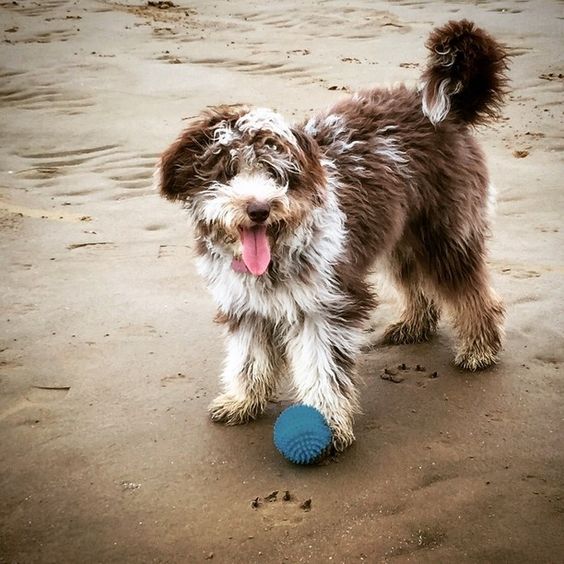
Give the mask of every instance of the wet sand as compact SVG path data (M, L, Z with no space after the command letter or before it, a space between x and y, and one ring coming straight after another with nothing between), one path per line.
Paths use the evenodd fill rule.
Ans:
M452 2L258 2L254 1L178 2L184 8L150 9L103 1L1 2L0 91L0 273L1 316L0 371L0 562L344 562L560 562L564 560L563 289L564 278L562 89L564 13L558 1ZM272 423L290 399L283 393L258 422L229 429L209 422L205 408L218 391L217 377L223 357L220 329L212 322L214 307L193 267L191 234L182 210L160 199L150 185L155 160L186 122L208 104L244 102L273 107L296 121L357 88L404 81L415 85L425 54L424 41L433 25L462 16L475 20L512 48L512 92L501 121L476 133L487 153L499 199L489 258L494 284L508 305L507 342L499 366L474 376L452 367L452 333L447 322L429 345L375 348L360 359L362 413L356 423L357 443L333 464L298 468L284 461L272 446ZM394 299L386 297L372 319L378 334L397 314ZM380 378L382 371L406 363L400 383Z

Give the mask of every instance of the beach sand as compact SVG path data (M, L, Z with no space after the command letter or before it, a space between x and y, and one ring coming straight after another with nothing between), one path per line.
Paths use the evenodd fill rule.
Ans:
M563 175L563 52L564 10L558 1L512 0L487 2L249 1L179 2L182 7L163 9L101 1L1 1L0 256L1 333L0 359L0 563L244 562L560 562L564 560L563 293L564 274ZM272 422L290 400L284 392L259 421L239 428L211 424L205 408L218 391L218 375L224 358L220 328L213 324L214 306L194 268L191 232L182 209L161 199L152 187L152 171L159 155L193 116L210 104L243 102L274 107L296 122L358 88L404 81L415 86L425 57L424 41L433 26L462 17L473 19L510 47L512 90L501 120L476 132L488 156L499 199L489 259L494 285L507 304L507 341L499 365L483 373L468 374L453 368L453 336L446 321L431 344L377 348L360 358L362 413L356 420L357 443L335 462L315 467L294 467L281 458L272 444ZM393 299L385 296L372 321L376 335L398 314ZM380 378L383 369L407 364L398 383Z

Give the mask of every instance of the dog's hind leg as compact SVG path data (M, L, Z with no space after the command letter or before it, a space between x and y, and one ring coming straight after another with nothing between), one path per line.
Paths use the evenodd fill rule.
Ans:
M504 306L489 284L484 264L482 265L459 291L450 295L449 303L453 316L454 325L458 336L458 343L455 364L463 369L475 371L486 368L496 362L498 352L501 348L503 336Z
M496 362L497 355L502 346L504 314L504 306L491 287L485 260L485 231L478 229L469 229L465 236L454 236L446 229L441 231L427 232L425 246L426 250L427 276L434 284L438 293L451 311L458 338L458 344L455 364L462 368L473 371L485 368Z
M233 425L244 423L254 419L263 412L276 387L276 382L283 369L283 359L274 344L273 333L274 329L267 321L253 316L247 316L240 319L235 319L228 316L219 316L218 320L226 325L228 330L227 357L222 377L224 392L212 401L209 407L210 415L213 421Z
M389 262L391 276L403 300L404 308L400 320L387 328L382 339L384 344L408 344L428 341L436 331L440 315L440 311L436 304L424 291L412 252L396 249L393 253Z

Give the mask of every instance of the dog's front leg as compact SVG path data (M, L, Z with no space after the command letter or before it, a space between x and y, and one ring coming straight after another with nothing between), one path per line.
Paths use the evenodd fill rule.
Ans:
M254 316L228 322L227 356L223 373L221 378L224 392L211 402L209 409L213 421L233 425L244 423L254 419L263 412L269 399L275 391L276 379L281 369L282 361L274 345L272 331L267 322Z
M353 423L354 413L358 411L357 391L354 382L355 359L360 341L360 329L346 326L337 321L319 315L305 318L292 332L288 339L287 352L288 360L298 402L315 407L324 415L333 432L333 446L336 451L342 451L354 442Z

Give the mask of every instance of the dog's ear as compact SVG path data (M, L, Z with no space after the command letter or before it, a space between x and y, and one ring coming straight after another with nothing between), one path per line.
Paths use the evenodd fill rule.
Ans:
M316 202L319 200L320 193L317 188L326 184L326 177L324 169L321 163L321 152L319 146L314 138L301 127L293 127L292 132L297 142L297 150L295 156L300 170L299 174L293 176L290 180L290 185L294 187L301 186L310 190L313 195Z
M292 132L294 136L301 151L300 160L306 160L310 157L319 155L319 148L316 141L303 128L299 127L293 127Z
M187 127L178 138L162 155L156 172L158 188L163 196L171 200L187 200L205 185L210 180L218 154L211 149L214 142L214 128L223 123L227 124L232 123L247 111L246 107L239 105L235 106L220 106L209 109Z

